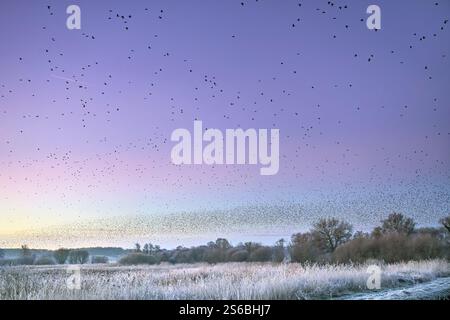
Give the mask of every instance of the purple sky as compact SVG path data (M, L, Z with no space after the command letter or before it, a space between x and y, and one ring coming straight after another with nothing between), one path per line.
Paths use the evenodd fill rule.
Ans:
M221 235L236 240L271 241L308 228L317 217L336 216L351 221L357 229L369 229L394 210L414 217L420 224L436 224L439 218L450 212L450 126L449 1L233 1L47 1L3 0L0 5L0 236L0 246L16 246L26 241L32 246L118 245L129 246L136 240L152 240L168 245L203 242ZM200 119L206 128L280 128L280 172L274 176L259 176L259 166L176 166L170 163L171 133L175 128L193 129L193 120ZM382 12L382 29L376 32L366 29L367 5L378 4ZM82 30L66 29L66 8L73 3L81 7Z

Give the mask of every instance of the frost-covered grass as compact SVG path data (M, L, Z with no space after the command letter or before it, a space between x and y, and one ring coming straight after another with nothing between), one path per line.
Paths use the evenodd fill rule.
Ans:
M367 265L303 265L295 263L289 264L229 263L214 265L199 264L191 265L175 265L141 266L130 267L109 265L81 265L81 290L69 290L65 282L70 275L66 266L52 266L6 267L0 268L0 299L327 299L351 293L368 291L366 284L368 278ZM382 289L395 288L409 284L428 281L440 277L450 276L450 263L444 260L431 260L387 265L382 265L381 285Z

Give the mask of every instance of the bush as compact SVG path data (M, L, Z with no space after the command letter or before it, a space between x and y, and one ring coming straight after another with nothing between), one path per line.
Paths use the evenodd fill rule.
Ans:
M285 261L285 249L286 248L277 246L273 248L273 250L272 261L276 262L280 262L278 263Z
M315 263L319 262L323 260L323 255L321 250L315 241L313 236L309 233L300 233L293 235L291 241L292 243L290 248L291 260L294 262L307 263Z
M249 257L249 261L258 262L264 262L271 261L272 259L272 247L262 246L252 252Z
M443 242L438 239L430 234L419 234L411 237L411 241L409 241L408 246L408 250L413 257L417 260L422 259L431 259L443 257L448 257L446 247Z
M109 262L109 260L107 256L92 256L91 259L91 263L94 264L105 264Z
M52 257L48 256L41 256L34 261L34 265L53 265L55 264L55 260Z
M182 247L178 247L178 248L174 250L169 258L169 262L172 263L192 263L196 262L193 255L193 251L187 248Z
M230 256L230 261L235 262L243 262L247 260L249 255L248 256L248 252L245 250L240 250L233 252Z
M448 255L445 244L438 238L434 237L430 234L413 234L408 236L404 233L390 233L374 238L360 238L354 239L347 243L338 247L333 254L333 260L340 263L353 262L364 262L369 259L380 259L388 263L413 260L420 260L438 258L444 258Z
M359 237L361 238L356 238L338 247L333 253L333 260L339 263L353 262L362 263L371 258L379 257L379 251L375 244L378 238L369 238Z
M153 256L141 253L132 253L123 257L119 260L119 264L127 265L131 265L148 264L152 265L157 263L157 259Z
M224 253L219 249L215 248L208 248L208 249L205 253L204 260L205 258L205 261L211 264L213 264L223 262L225 261Z

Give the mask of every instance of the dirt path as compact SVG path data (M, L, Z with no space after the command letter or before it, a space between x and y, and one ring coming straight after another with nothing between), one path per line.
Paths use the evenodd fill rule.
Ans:
M446 277L444 278L438 278L431 281L402 288L385 290L375 292L347 295L339 298L343 300L416 300L439 299L450 298L450 277Z

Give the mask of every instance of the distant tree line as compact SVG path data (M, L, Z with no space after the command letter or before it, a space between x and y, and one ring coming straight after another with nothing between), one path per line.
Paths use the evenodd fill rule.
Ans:
M280 240L278 246L265 246L259 243L251 242L241 243L236 246L232 246L227 239L219 238L214 242L210 242L204 245L188 248L180 246L172 250L162 249L158 246L155 246L150 243L144 245L142 250L140 245L136 244L135 251L121 258L119 263L124 264L157 264L162 262L177 263L187 263L206 262L211 263L252 261L253 262L276 261L281 262L284 258L284 240ZM144 250L147 246L150 250Z
M361 263L371 259L381 260L388 263L402 261L439 258L450 259L450 215L439 221L442 227L438 228L431 227L417 228L413 219L398 213L392 213L369 233L358 231L353 233L353 226L348 222L334 218L323 218L314 223L308 232L293 234L289 242L283 239L278 240L274 245L270 246L255 242L240 243L234 246L226 239L221 238L203 245L188 248L181 246L174 249L163 249L159 246L149 243L142 245L137 243L134 249L119 260L120 264L128 265L170 263L195 263L202 262L206 263L241 262L288 262L313 263ZM62 248L43 255L37 255L26 245L22 245L19 258L5 259L5 251L0 249L0 265L42 265L63 264L108 263L108 256L90 256L87 250Z
M317 221L308 232L293 234L289 244L282 238L272 246L263 245L255 242L246 242L232 246L227 239L221 238L203 245L189 248L181 246L171 250L163 249L156 245L149 243L142 245L136 244L133 252L121 258L118 263L127 265L142 264L158 264L163 262L174 263L193 263L202 262L211 263L234 262L284 262L319 263L358 263L373 259L392 262L438 258L450 259L450 216L440 220L442 228L416 228L416 224L413 219L398 213L392 213L368 234L360 231L353 232L353 226L347 222L334 218L324 218Z
M19 257L10 259L5 259L4 251L0 249L0 265L40 265L71 264L85 264L89 262L94 264L103 263L108 263L108 257L104 256L90 256L88 250L78 249L69 249L61 248L47 254L43 254L39 255L34 253L27 245L22 245L21 248Z

